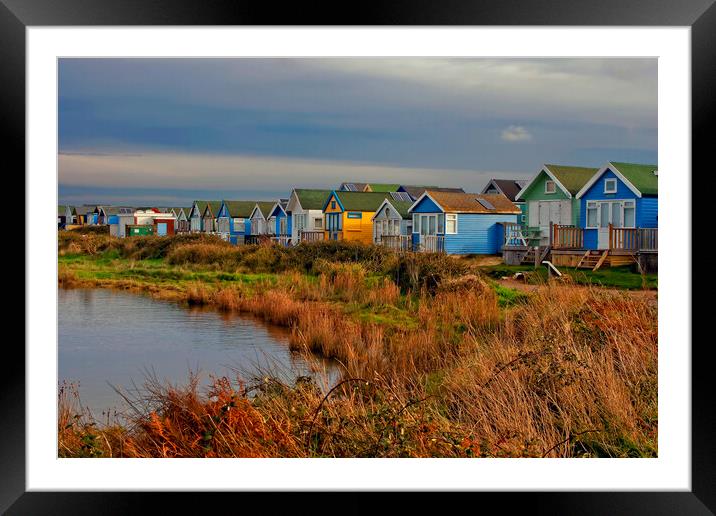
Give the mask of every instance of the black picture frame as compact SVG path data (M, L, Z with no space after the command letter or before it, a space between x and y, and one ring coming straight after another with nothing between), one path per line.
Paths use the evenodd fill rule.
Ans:
M401 0L382 4L302 3L271 4L245 1L125 0L0 0L0 111L5 131L6 158L12 155L16 170L25 170L25 29L29 26L152 25L428 25L690 26L692 43L692 169L711 172L706 160L713 145L709 130L716 115L716 7L713 0L694 0L674 2L663 0L557 0L543 1L493 0L489 1L451 0L437 2ZM707 338L692 348L692 488L690 492L483 493L481 502L509 503L508 508L539 513L620 514L713 514L716 510L716 420L712 394L714 387L713 366L707 355L711 339ZM159 495L140 493L25 492L25 375L23 350L8 338L3 358L16 365L0 374L0 437L0 510L12 514L72 514L127 513L149 508L149 503ZM176 493L163 495L160 502L167 513L177 506L185 511L199 503L205 511L228 500L229 494L206 493L202 494ZM357 510L373 507L364 495L354 493L343 495L341 505ZM288 502L295 508L307 508L304 494L294 493ZM240 494L243 502L262 502L261 495ZM423 496L414 494L411 499L424 506ZM689 341L669 345L690 346Z

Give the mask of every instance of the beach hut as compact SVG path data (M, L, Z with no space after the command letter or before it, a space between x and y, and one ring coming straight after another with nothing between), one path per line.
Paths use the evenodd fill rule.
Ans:
M526 208L526 204L524 200L519 200L516 198L519 193L527 184L529 180L523 179L498 179L492 178L486 185L481 192L483 194L503 194L521 209L522 213L518 222L525 225L527 221Z
M524 212L527 229L525 233L525 238L531 245L548 246L550 239L550 229L551 225L578 226L580 219L580 203L576 196L579 191L599 169L593 168L549 164L545 164L522 189L515 197L516 201L525 203Z
M462 188L450 187L444 187L421 185L400 185L396 191L398 193L406 193L410 198L413 201L417 200L426 190L436 191L458 193L465 193Z
M209 201L203 200L195 200L192 204L191 208L188 215L189 221L190 231L195 233L203 231L203 214Z
M234 244L244 244L247 238L251 233L251 225L250 216L257 202L253 201L243 201L223 200L219 211L218 224L218 231L222 237Z
M135 218L134 214L136 210L130 207L112 207L107 209L107 224L109 225L110 235L122 238L126 236L126 226L135 224Z
M376 192L333 191L326 200L322 209L325 220L325 240L350 240L361 241L368 244L373 242L373 230L372 217L385 199L390 198L390 194Z
M292 190L286 209L291 237L291 243L295 245L301 242L309 242L323 240L325 237L323 207L326 200L331 194L332 190L318 189L295 189Z
M345 182L340 184L338 191L348 191L361 192L365 191L366 186L367 187L368 183Z
M584 229L583 244L584 249L597 250L617 249L648 250L656 251L656 228L658 228L658 167L654 164L637 164L618 162L609 162L595 173L577 193L576 197L581 204L579 226Z
M521 212L519 208L502 194L485 194L441 192L427 190L409 209L413 219L413 246L419 251L444 252L451 254L496 254L501 247L504 223L516 223Z
M399 195L392 195L398 192L390 193L391 198L386 198L379 207L372 218L373 224L373 242L377 245L382 245L395 250L408 250L412 248L412 215L408 212L414 201L410 199L405 200Z
M68 223L68 217L69 210L69 206L65 205L58 205L57 220L58 228L64 228ZM70 213L69 217L71 217Z
M365 187L363 191L366 192L376 192L385 193L396 192L400 186L399 184L372 183L368 183Z
M80 205L75 208L77 213L77 223L83 225L88 225L92 223L93 214L96 207L95 205Z
M279 199L270 210L269 215L269 223L273 225L273 238L279 243L283 245L288 245L291 241L291 224L292 222L286 210L288 205L289 199Z
M202 231L206 233L213 233L217 232L217 221L222 202L218 200L206 201L206 205L202 214Z
M270 201L256 201L250 216L251 222L251 236L272 235L275 233L275 219L270 220L270 215L275 203Z
M185 233L191 231L190 221L188 215L191 210L191 208L178 207L170 208L170 212L173 213L176 219L175 233Z

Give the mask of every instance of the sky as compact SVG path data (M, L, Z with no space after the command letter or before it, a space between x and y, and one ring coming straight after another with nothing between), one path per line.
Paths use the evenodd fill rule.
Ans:
M341 182L375 182L463 187L467 192L479 192L491 178L529 179L546 163L598 167L609 161L657 163L657 62L655 58L514 59L472 58L310 58L134 59L59 59L58 188L60 204L190 205L194 199L274 200L288 197L293 187L337 188Z

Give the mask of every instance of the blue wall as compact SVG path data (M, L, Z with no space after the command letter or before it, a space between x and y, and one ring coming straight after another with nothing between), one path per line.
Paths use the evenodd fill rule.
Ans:
M462 214L458 215L458 234L445 234L445 249L448 254L498 254L502 236L502 226L497 222L518 222L519 215L505 214Z
M412 209L410 213L443 213L443 210L434 202L428 197L424 197L417 206Z
M607 170L591 187L580 199L581 205L580 213L583 218L586 208L585 204L586 200L599 200L622 199L635 199L637 198L636 194L625 185L611 170ZM617 192L612 194L604 194L604 184L606 179L617 179Z
M654 228L658 228L658 197L643 197L637 201L636 223L638 227Z
M612 200L635 200L635 227L658 228L658 197L644 197L640 198L619 179L611 170L607 170L590 188L580 199L580 217L579 224L581 228L585 228L584 233L584 248L594 250L598 248L598 229L586 229L586 201ZM604 183L606 179L617 179L617 192L613 194L604 194Z
M229 241L235 245L238 241L242 241L242 239L236 237L242 237L246 235L250 235L251 231L251 226L250 219L248 218L243 219L245 226L245 232L236 231L234 227L234 218L229 216L228 210L226 206L222 204L218 214L217 219L224 219L228 218L230 231L229 236ZM241 219L240 216L236 218Z
M292 217L282 210L277 207L271 214L270 216L275 216L275 235L281 235L280 228L281 220L287 217L286 228L287 234L291 236L292 230Z

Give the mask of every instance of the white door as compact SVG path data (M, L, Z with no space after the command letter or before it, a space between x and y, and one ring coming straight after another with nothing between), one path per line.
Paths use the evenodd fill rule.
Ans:
M549 236L550 222L554 223L559 220L561 210L559 201L539 201L539 214L540 240L540 245L546 245L549 241Z
M609 227L610 223L614 227L622 227L623 201L608 201L598 203L598 250L605 250L609 248Z

